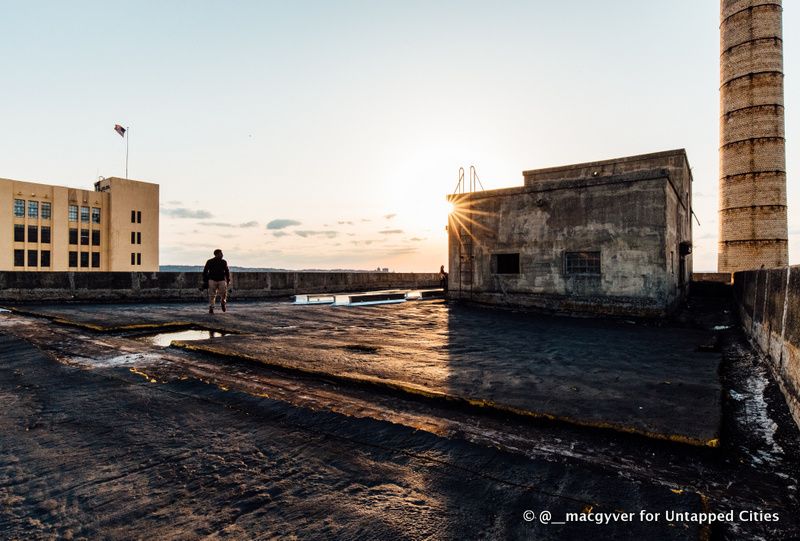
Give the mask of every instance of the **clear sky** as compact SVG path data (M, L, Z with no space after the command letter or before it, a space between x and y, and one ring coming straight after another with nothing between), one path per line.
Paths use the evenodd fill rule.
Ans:
M716 0L515 1L294 1L23 2L0 0L0 173L2 177L90 188L98 176L124 176L124 141L112 130L115 122L130 127L130 177L161 184L161 264L201 264L215 247L223 248L231 265L294 268L389 268L399 271L433 271L446 261L446 195L455 189L458 168L475 164L486 189L522 185L522 170L685 147L694 173L694 208L702 225L695 228L695 271L716 269L718 156L719 6ZM800 263L800 149L800 6L797 2L784 2L786 124L791 263Z

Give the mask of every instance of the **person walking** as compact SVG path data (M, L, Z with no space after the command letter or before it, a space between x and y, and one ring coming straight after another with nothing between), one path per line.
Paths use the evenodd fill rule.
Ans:
M208 285L209 303L209 314L213 314L217 295L220 297L222 311L226 313L227 305L227 297L228 287L230 283L230 273L227 262L223 257L223 252L219 249L215 249L213 257L206 262L203 272L203 280Z
M439 273L440 285L441 289L442 288L446 293L448 289L448 274L445 270L445 269L444 265L441 265Z

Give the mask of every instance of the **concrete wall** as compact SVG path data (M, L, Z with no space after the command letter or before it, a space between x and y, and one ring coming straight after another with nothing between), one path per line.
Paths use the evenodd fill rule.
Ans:
M723 284L731 284L733 277L731 273L703 272L693 272L692 277L692 282L711 282Z
M81 301L203 300L207 294L198 290L202 273L181 273L169 272L147 273L103 272L0 272L0 302ZM363 291L398 288L430 288L439 286L438 273L373 273L323 272L238 272L232 276L233 299L255 299L274 298L306 293Z
M640 156L524 172L525 185L521 187L452 195L450 199L455 208L449 219L449 297L487 304L527 307L552 311L648 316L664 316L683 299L692 269L691 255L681 258L680 244L691 241L690 205L691 195L691 173L683 149ZM600 252L601 274L568 274L565 268L566 252ZM493 256L519 253L519 273L499 274L494 267Z
M734 274L734 292L739 309L743 328L750 336L759 349L766 355L783 391L796 422L800 425L800 266L766 270L738 272Z

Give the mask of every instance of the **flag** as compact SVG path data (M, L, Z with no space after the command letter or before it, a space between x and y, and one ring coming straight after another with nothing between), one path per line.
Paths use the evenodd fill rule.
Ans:
M126 132L126 129L120 125L119 124L115 124L114 129L121 137L124 137Z

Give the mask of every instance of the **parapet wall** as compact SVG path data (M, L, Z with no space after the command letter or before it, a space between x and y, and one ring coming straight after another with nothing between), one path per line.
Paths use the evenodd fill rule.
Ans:
M12 272L0 272L0 302L87 301L122 301L199 300L206 298L207 292L199 290L202 274L198 272L157 272L153 273L123 272ZM439 286L438 273L319 272L238 272L232 276L233 298L250 299L277 298L306 293L367 291L398 288L430 288Z
M734 292L739 309L743 328L757 346L768 358L796 422L800 427L800 265L777 269L738 272L734 274Z

